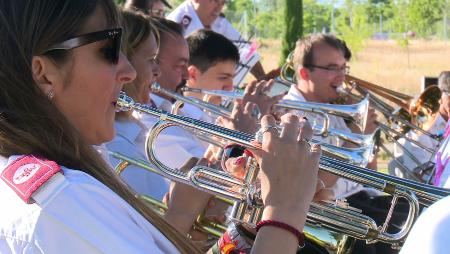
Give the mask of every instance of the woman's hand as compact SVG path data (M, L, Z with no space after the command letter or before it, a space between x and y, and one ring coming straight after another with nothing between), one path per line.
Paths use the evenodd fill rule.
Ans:
M275 128L276 124L275 119L271 116L265 116L261 121L262 130L264 130L262 146L262 151L256 151L258 161L261 168L260 181L261 179L262 196L265 206L294 211L299 211L306 213L315 192L318 170L318 164L321 153L320 146L316 145L310 146L308 142L312 137L313 132L308 122L304 119L300 119L296 116L291 114L287 114L281 117L281 125L284 127L281 133Z

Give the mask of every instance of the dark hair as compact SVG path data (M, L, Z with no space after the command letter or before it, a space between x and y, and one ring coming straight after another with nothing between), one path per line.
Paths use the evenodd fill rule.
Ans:
M81 135L35 83L32 73L31 66L33 56L37 56L53 45L79 34L86 21L94 12L97 7L103 8L109 26L114 27L119 25L116 6L111 0L0 0L0 145L0 155L6 157L13 155L30 154L46 158L66 167L82 171L90 175L108 187L133 207L164 234L181 251L185 253L195 252L196 248L159 216L135 196L93 148L91 144L86 143ZM70 51L59 50L45 55L55 61L59 61L63 65L69 62L71 55Z
M165 0L127 0L124 7L127 9L132 8L138 9L139 10L147 14L149 14L148 11L149 8L153 8L152 7L155 2L161 1L166 7L171 8L173 7Z
M313 54L314 50L313 50L315 46L320 45L327 45L337 50L341 51L343 55L346 60L351 58L350 50L346 51L346 46L343 45L343 41L339 39L332 35L326 34L313 34L305 37L301 39L296 42L296 47L294 51L293 61L294 67L297 70L301 66L306 67L313 64L314 55Z
M184 38L184 32L183 27L179 24L173 21L167 19L155 18L154 19L154 23L160 35L160 43L161 47L164 47L164 45L167 40L170 36L174 37L178 36Z
M222 35L212 31L203 29L197 31L188 37L187 40L189 46L189 50L190 58L189 65L192 65L198 68L202 72L204 72L219 62L232 61L237 64L240 58L238 49L231 41Z
M351 50L349 48L344 40L339 39L337 39L341 42L344 49L344 57L347 62L349 62L351 60L352 54Z
M450 90L450 71L444 71L440 73L438 79L438 87L439 87L441 91L445 91L449 92Z

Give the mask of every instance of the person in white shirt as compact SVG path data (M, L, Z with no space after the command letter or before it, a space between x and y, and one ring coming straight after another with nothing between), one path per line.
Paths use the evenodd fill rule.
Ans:
M332 103L341 96L336 89L342 85L349 70L347 63L351 54L341 40L332 35L320 34L313 34L297 41L293 59L295 74L297 78L297 84L293 85L284 99L323 103ZM385 215L390 204L390 196L379 196L380 192L370 188L365 188L360 184L330 174L319 172L319 177L323 182L326 188L316 195L326 197L345 198L351 206L362 209L362 213L371 216L379 223L383 222ZM373 133L376 128L376 113L370 109L365 129L361 130L353 124L348 125L342 118L330 115L330 127L344 131L368 134ZM362 241L357 241L353 253L363 253L380 252L388 253L392 251L388 244L367 245ZM351 145L331 136L325 138L314 137L318 140L340 147ZM305 115L312 126L315 122L322 124L321 116L314 114L298 111L293 113ZM401 226L406 215L402 210L393 216L393 220L396 226ZM368 164L369 168L376 168L376 161Z
M445 197L424 210L414 224L400 252L402 254L418 253L439 254L448 253L450 238L450 197ZM450 153L450 145L449 147L450 136L448 133L449 128L447 124L445 138L439 148L438 155L436 159L436 168L435 185L446 188L450 188L449 180L448 176L450 171L450 167L448 165L448 160ZM445 103L448 104L443 107L442 113L447 112L450 107L449 100L448 98L441 98L441 103Z
M398 141L404 147L402 148L395 146L394 149L395 158L406 168L400 167L394 159L389 164L389 174L409 178L409 176L403 172L405 168L414 174L414 169L423 164L429 161L433 161L432 155L435 155L419 146L403 138ZM442 93L439 103L439 110L436 114L436 116L431 122L427 123L423 128L432 134L437 135L443 132L446 126L448 119L450 107L449 99L448 99L450 88L450 71L445 71L440 73L438 80L438 86ZM429 136L419 132L412 130L405 135L408 137L418 142L425 147L434 151L439 147L439 141ZM410 152L406 154L405 150ZM411 154L414 158L408 155ZM428 178L430 176L424 176Z
M123 84L132 82L137 73L120 51L121 36L115 4L109 0L48 0L32 1L0 1L0 59L0 137L1 141L0 194L0 253L199 253L198 249L185 237L136 197L113 172L92 146L111 140L115 134L114 119L118 95ZM257 158L261 165L261 196L265 206L262 219L268 222L281 221L297 232L302 231L314 190L308 179L316 177L320 149L309 150L304 140L311 138L312 132L309 126L294 116L284 117L285 131L280 135L271 127L276 121L268 115L261 119L263 131L261 154ZM272 223L259 229L252 253L272 253L276 250L285 253L295 253L299 243L297 235ZM190 210L189 199L197 196L198 191L186 187L171 199L186 203L184 209ZM291 148L280 156L275 156L275 149ZM288 195L291 191L300 195Z
M245 39L243 39L240 33L232 27L231 23L226 19L222 13L223 7L226 1L224 0L186 0L168 15L167 18L181 24L184 29L184 35L187 37L197 30L202 29L209 29L223 35L238 46L240 53L240 64L233 84L237 87L243 80L243 79L249 70L258 80L265 79L265 73L260 61L259 63L260 57L258 54L254 45L250 45Z
M190 35L187 39L190 57L188 67L188 78L186 83L186 87L193 88L211 90L218 90L231 91L233 88L233 79L239 59L239 54L235 45L223 35L210 30L203 29L197 31ZM265 93L272 88L272 81L262 81L258 82L250 82L246 87L243 99L237 101L245 107L246 102L252 102L258 107L254 109L254 113L269 114L272 106L282 98L283 94L270 97ZM206 96L200 93L184 92L183 95L196 97L205 101L218 105L222 103L222 98L214 96ZM240 131L252 132L254 130L246 129L240 129ZM221 117L220 122L227 121ZM250 126L241 126L245 128Z
M149 85L153 83L160 72L157 62L158 47L156 39L157 33L149 18L131 11L121 11L125 33L126 48L123 50L137 73L136 78L132 83L124 86L123 90L138 103L147 104L150 102L149 91ZM140 159L146 162L145 149L145 140L149 129L134 116L131 111L126 112L120 112L116 114L116 137L111 141L106 144L109 151L119 153L134 159ZM145 169L130 164L120 175L130 187L134 189L137 193L150 196L158 200L162 200L164 196L169 190L169 181L158 175ZM114 168L121 161L111 154L108 159ZM188 157L183 163L187 161Z

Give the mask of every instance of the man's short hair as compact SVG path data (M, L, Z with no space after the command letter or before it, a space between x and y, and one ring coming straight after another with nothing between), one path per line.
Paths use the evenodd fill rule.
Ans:
M445 71L441 72L438 78L438 86L442 92L443 91L450 92L450 71Z
M179 24L173 21L167 19L161 18L155 18L152 20L156 21L154 23L159 33L160 37L160 47L163 48L169 36L176 37L182 37L184 40L184 34L183 36L184 31L182 26Z
M313 61L314 57L313 52L314 47L318 45L326 45L331 47L342 52L343 56L347 60L351 58L351 53L348 47L344 46L343 41L339 39L332 35L326 34L312 34L300 39L296 43L296 47L294 51L293 60L294 67L296 70L300 67L307 67L313 65Z
M189 47L190 58L189 65L192 65L199 69L202 72L204 72L219 62L230 61L238 64L240 59L239 52L236 46L228 39L224 36L218 33L208 30L202 30L197 31L188 37L187 40Z

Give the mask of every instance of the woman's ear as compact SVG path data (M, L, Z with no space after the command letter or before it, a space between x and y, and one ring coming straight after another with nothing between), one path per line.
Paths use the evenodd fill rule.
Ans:
M51 100L55 95L56 86L60 73L54 63L47 58L40 56L33 56L32 61L32 72L33 78L36 83L43 93Z

